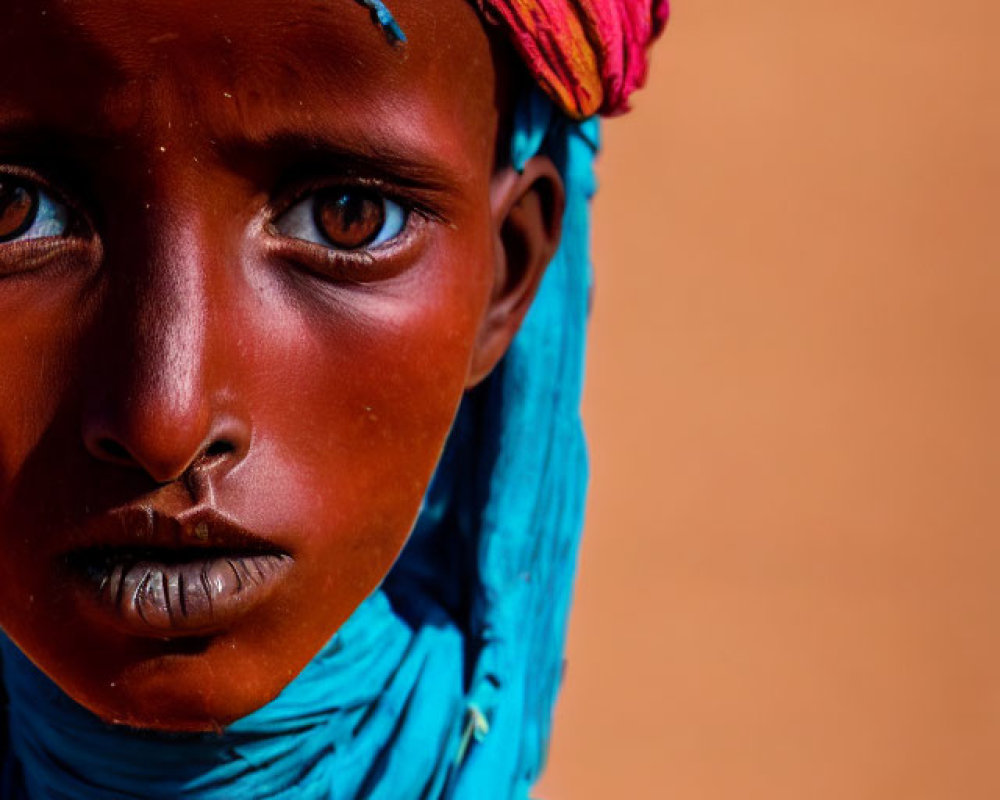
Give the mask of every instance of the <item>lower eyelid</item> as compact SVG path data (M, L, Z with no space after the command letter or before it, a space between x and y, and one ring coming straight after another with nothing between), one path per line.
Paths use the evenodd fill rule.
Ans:
M340 250L283 234L271 225L266 249L273 257L326 281L361 285L389 279L405 271L419 260L427 242L424 234L429 218L416 211L407 211L405 226L400 234L381 244L355 250Z
M93 240L62 236L52 237L19 239L0 244L0 281L29 277L35 274L52 275L58 273L88 274L100 264L101 250Z

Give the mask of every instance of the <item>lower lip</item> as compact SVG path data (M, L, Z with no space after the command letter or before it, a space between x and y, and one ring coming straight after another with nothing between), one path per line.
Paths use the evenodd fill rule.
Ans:
M284 554L248 554L242 553L196 557L183 561L164 561L113 554L81 559L75 564L74 575L83 581L85 593L105 615L109 611L119 627L132 634L151 636L193 635L206 633L234 622L265 601L288 573L292 565L292 558Z

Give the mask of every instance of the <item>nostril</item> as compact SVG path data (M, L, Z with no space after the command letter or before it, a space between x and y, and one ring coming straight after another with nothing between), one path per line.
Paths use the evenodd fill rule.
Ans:
M209 445L204 452L205 457L213 459L228 455L234 453L236 449L235 445L228 441L224 440L216 440Z
M114 439L108 438L101 438L96 443L99 450L109 457L116 461L132 461L132 457L128 450Z
M108 422L101 416L95 413L84 420L82 436L84 447L89 454L100 461L122 468L143 470L156 484L165 484L179 479L187 472L198 472L220 478L245 457L250 443L250 426L241 419L221 414L209 418L210 425L206 427L204 419L177 420L173 419L131 419L126 416Z

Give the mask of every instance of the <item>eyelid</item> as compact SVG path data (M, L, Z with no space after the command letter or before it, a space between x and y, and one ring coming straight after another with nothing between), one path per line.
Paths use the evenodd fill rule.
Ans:
M47 191L62 202L75 208L75 204L56 186L38 170L18 164L12 164L0 162L0 176L10 176L34 184L38 187Z
M277 192L275 201L272 205L272 219L276 219L310 195L324 190L336 188L357 189L373 191L400 205L409 212L413 212L436 222L447 222L447 214L438 199L443 190L436 186L425 186L403 178L395 179L390 175L374 174L365 169L360 170L346 167L315 165L307 169L296 169L291 181ZM323 177L313 177L320 173Z
M373 248L362 248L355 250L338 250L305 240L286 236L275 229L272 221L267 226L270 233L266 241L266 249L275 257L288 262L324 281L361 286L394 277L418 260L427 240L427 226L432 220L418 210L411 209L404 230L393 239Z

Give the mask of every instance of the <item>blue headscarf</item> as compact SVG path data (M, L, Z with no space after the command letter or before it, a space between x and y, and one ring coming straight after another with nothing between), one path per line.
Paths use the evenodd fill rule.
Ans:
M360 798L369 800L526 798L543 765L554 701L562 674L562 656L586 483L586 460L579 409L591 277L589 259L589 202L595 187L592 164L597 147L597 122L571 123L536 89L525 95L516 112L510 157L518 168L538 152L550 155L564 178L567 195L562 244L549 267L534 304L505 358L489 379L464 399L412 535L393 571L304 670L275 700L216 735L151 733L105 724L62 692L5 637L0 636L0 653L8 701L8 732L2 798L81 800L148 798L334 800Z

